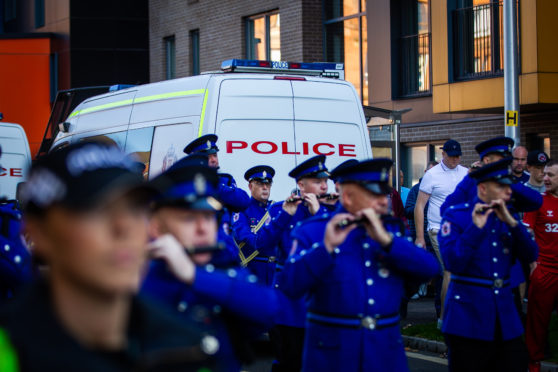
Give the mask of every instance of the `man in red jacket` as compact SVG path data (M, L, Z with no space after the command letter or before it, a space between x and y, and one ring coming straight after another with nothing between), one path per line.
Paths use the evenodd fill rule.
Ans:
M546 165L544 171L544 184L547 190L543 194L543 204L539 210L526 213L524 217L524 223L534 231L536 241L539 246L539 254L537 262L532 265L531 283L529 289L529 299L527 315L526 336L526 342L530 359L529 371L540 371L540 361L544 358L544 354L551 314L556 308L558 297L558 161L550 160Z

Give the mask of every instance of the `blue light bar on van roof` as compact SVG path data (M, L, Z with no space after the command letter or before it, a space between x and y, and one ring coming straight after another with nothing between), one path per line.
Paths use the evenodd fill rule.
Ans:
M344 79L344 63L328 63L324 62L312 63L307 63L276 61L252 60L234 59L223 61L221 68L224 72L258 72L290 74L318 76Z
M109 87L109 92L111 92L126 89L132 87L136 86L135 85L129 84L116 84Z

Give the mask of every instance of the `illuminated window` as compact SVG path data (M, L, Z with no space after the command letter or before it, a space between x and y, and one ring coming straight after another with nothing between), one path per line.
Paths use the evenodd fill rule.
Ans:
M394 98L406 97L426 94L430 94L431 88L431 62L430 55L431 45L429 17L430 13L429 0L399 0L391 2L392 25L392 42L393 46L392 61L392 77Z
M345 64L345 79L351 82L355 87L363 103L368 105L368 83L367 60L367 30L365 0L324 0L325 21L324 23L326 40L325 45L325 57L328 62L341 62Z
M502 1L492 0L458 0L456 7L452 12L453 44L453 67L455 80L503 75L503 5Z
M276 11L249 17L246 21L246 57L249 59L281 61L280 35L280 14Z

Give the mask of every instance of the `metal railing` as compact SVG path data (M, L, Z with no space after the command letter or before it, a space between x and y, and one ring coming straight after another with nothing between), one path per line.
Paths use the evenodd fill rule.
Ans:
M482 77L503 76L503 6L501 1L492 3L453 10L453 33L454 37L453 44L454 80L462 80Z
M400 38L399 43L400 70L399 79L399 88L398 97L410 97L420 95L430 94L431 90L431 40L430 33L423 34L404 36Z

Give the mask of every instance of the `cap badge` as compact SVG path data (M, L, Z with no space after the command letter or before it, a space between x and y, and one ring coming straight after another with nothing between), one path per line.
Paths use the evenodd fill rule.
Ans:
M322 162L319 162L318 165L318 167L320 171L324 169L324 166Z
M546 156L544 155L546 154L540 153L538 156L538 161L541 162L546 162L547 160Z
M380 179L381 181L385 181L387 178L387 169L385 168L383 168L381 172Z
M205 178L201 173L200 175L199 173L195 175L194 180L194 188L195 190L198 195L204 195L207 189L207 183Z
M267 178L267 173L264 169L263 174L263 178Z
M208 151L210 148L211 150L211 142L209 139L206 144L207 146Z

